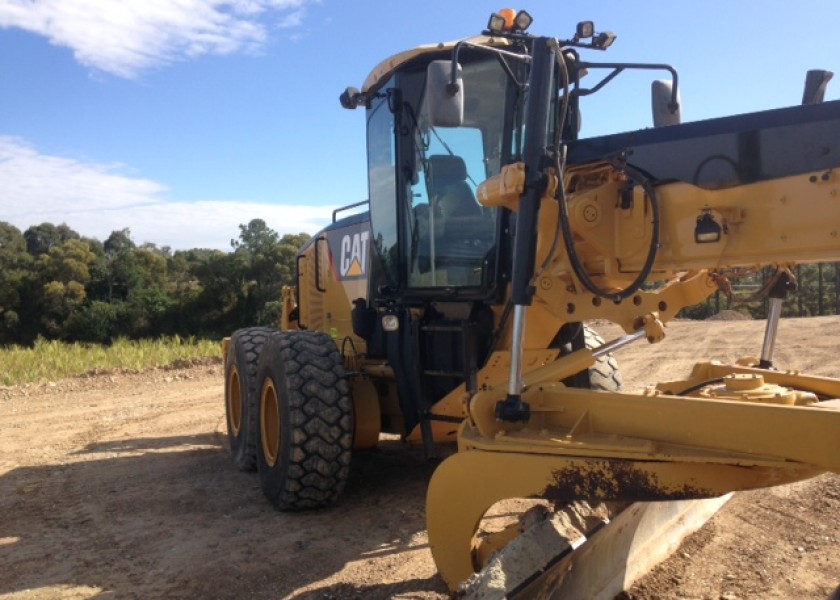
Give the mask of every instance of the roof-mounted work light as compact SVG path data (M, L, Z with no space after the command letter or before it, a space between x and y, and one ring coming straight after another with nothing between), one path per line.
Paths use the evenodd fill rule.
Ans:
M529 28L533 21L533 17L525 10L520 10L516 15L514 22L516 30L522 32L526 31Z
M612 45L616 38L616 34L609 32L602 32L597 35L593 40L593 46L598 49L605 50Z
M568 43L574 46L602 50L606 50L615 40L617 36L611 32L596 33L593 21L582 21L577 24L574 37ZM587 43L581 40L592 40Z
M574 41L590 38L594 36L594 21L583 21L578 23L576 27L576 31Z
M512 9L507 8L491 14L488 24L488 30L493 34L497 35L509 30L513 27L516 12Z
M491 14L487 28L492 35L500 35L507 32L523 32L533 23L533 18L527 11L521 10L517 13L514 9L506 8Z

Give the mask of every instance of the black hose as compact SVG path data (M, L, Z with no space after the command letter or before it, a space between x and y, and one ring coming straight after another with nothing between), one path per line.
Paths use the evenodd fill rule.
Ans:
M659 202L654 188L650 180L639 171L628 165L623 165L622 170L634 180L643 186L651 208L652 220L651 240L647 256L644 264L638 275L628 287L616 292L607 291L597 286L587 273L575 249L569 219L567 202L563 178L562 163L558 160L557 168L560 174L560 181L558 187L558 199L560 206L560 218L564 244L569 261L575 274L587 290L599 297L619 302L635 294L644 284L653 268L659 246L660 235Z
M560 224L565 250L574 273L588 291L599 297L619 302L635 294L644 284L652 270L659 246L660 236L659 201L651 180L640 171L626 164L621 165L620 169L643 187L651 207L652 219L652 229L650 246L642 270L629 286L617 292L610 292L599 287L588 275L575 249L569 220L567 199L565 193L565 147L561 147L561 134L568 116L568 100L570 93L570 77L562 49L555 44L554 49L558 65L563 76L564 95L560 110L560 116L555 135L555 166L558 175L557 198L560 208ZM543 267L544 268L553 255L553 247Z

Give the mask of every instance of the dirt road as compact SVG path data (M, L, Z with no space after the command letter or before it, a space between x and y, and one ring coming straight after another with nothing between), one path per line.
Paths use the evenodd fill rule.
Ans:
M0 598L446 598L446 590L432 563L424 529L424 492L433 467L397 441L384 441L378 450L355 455L351 479L340 503L332 509L302 514L275 513L262 498L256 476L235 471L225 451L221 364L134 374L115 373L22 388L0 388ZM740 494L670 559L627 594L634 598L840 598L840 476L829 476L775 490ZM763 325L747 321L671 323L666 341L658 346L635 345L618 353L627 389L685 374L693 361L705 357L730 360L759 351ZM829 375L837 375L840 317L783 321L777 346L777 365ZM618 332L607 325L600 329L608 340Z

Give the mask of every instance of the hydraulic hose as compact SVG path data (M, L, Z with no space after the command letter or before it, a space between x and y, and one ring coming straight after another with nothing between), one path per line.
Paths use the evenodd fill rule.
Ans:
M587 273L576 251L573 240L568 212L568 205L565 193L563 162L558 160L557 168L561 178L558 187L558 200L560 207L560 222L565 250L574 273L588 291L599 297L619 302L635 294L644 284L653 268L659 246L660 234L659 203L655 190L649 178L630 166L625 166L621 169L632 178L643 186L651 208L652 226L651 239L645 263L637 276L630 285L618 291L611 291L600 288Z
M559 224L567 257L574 273L588 291L599 297L619 302L635 294L643 285L653 268L660 241L659 201L651 180L640 171L627 164L621 164L620 169L632 179L643 186L646 196L651 207L652 225L651 241L645 262L638 275L629 286L618 291L611 291L600 288L587 273L575 248L571 230L565 187L565 167L566 159L565 148L561 141L562 134L568 114L568 103L570 95L570 76L562 48L556 42L553 47L558 65L563 78L564 94L555 135L555 166L558 176L557 197L560 215ZM548 259L553 255L553 246Z

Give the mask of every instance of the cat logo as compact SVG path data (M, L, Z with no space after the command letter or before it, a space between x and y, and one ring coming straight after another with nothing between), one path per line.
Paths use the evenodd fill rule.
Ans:
M368 230L356 233L344 235L341 240L339 270L342 279L347 278L363 277L366 273L366 263L368 250L369 234Z

